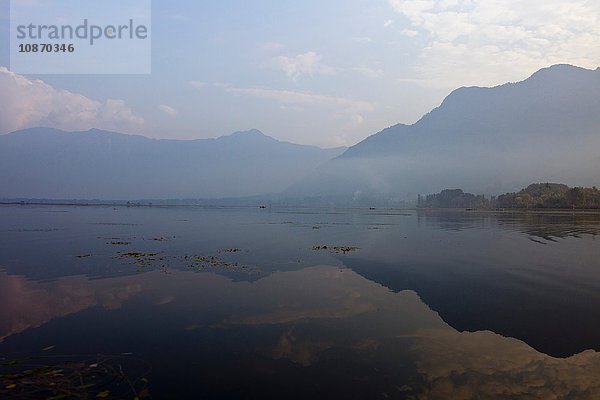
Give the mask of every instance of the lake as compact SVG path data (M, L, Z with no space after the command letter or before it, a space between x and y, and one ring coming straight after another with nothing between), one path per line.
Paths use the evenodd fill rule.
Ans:
M440 399L600 399L600 214L557 212L539 213L283 208L32 206L0 205L0 399L123 398L198 398L221 399L249 398Z

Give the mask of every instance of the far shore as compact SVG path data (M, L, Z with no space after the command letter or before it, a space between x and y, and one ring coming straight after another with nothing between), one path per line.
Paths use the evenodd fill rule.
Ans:
M583 209L561 208L531 208L527 209L523 208L514 208L494 209L476 208L472 209L460 208L412 208L412 210L423 212L432 211L457 212L470 213L543 213L560 213L564 214L585 213L600 214L600 209Z
M509 208L499 209L477 208L437 208L403 207L383 206L379 207L359 206L352 207L344 205L338 206L307 206L281 205L269 205L268 208L280 209L291 208L301 209L306 208L364 210L370 211L385 210L407 211L424 212L422 213L435 212L474 213L497 214L511 214L509 213L530 214L600 214L600 209L542 208ZM53 201L49 200L11 201L13 200L5 201L0 200L0 206L52 206L75 207L122 207L141 208L189 207L224 208L245 208L249 209L260 208L265 208L264 204L231 204L206 201L206 202L174 204L163 202L165 200L155 200L157 203L146 201L132 201L128 203L123 201L91 201L65 200Z

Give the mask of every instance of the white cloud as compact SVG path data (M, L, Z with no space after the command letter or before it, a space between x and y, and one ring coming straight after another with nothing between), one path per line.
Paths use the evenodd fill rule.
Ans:
M178 110L168 105L163 104L158 106L159 110L170 116L174 116L178 115Z
M392 25L394 21L390 19L389 19L385 21L383 25L384 28L387 28Z
M267 65L274 68L282 71L291 79L295 81L302 75L314 76L315 75L335 75L336 69L321 62L322 57L314 52L310 51L302 54L299 54L292 58L283 56L279 56L272 59L270 61Z
M414 37L418 35L418 31L417 31L410 29L404 29L400 32L404 35L410 37Z
M189 81L188 84L193 87L197 89L201 89L205 87L206 85L206 83L205 82L197 81Z
M544 1L498 0L388 0L393 9L404 16L411 26L401 33L410 37L420 35L426 40L416 67L416 80L428 81L428 85L448 87L463 85L490 85L522 79L539 68L558 63L568 63L595 69L600 63L600 2L581 0L548 0Z
M357 114L352 116L352 122L357 125L361 125L364 121L364 117L361 115Z
M4 67L0 67L0 129L0 133L5 133L20 129L37 126L43 126L69 130L80 130L94 128L130 131L138 131L145 121L131 111L122 100L109 99L102 103L79 94L55 88L40 80L30 80L23 76L13 73Z
M273 101L279 103L282 110L288 110L296 112L318 113L332 117L343 130L353 129L362 125L365 120L363 114L374 111L375 107L369 102L340 97L296 91L255 88L247 88L229 87L223 89L230 93L242 96L249 96ZM351 141L347 136L343 144L348 145ZM339 145L338 140L337 142L328 144Z
M220 88L224 88L231 87L232 85L231 83L225 82L214 82L211 84L215 87Z
M297 91L255 88L242 88L230 87L225 89L231 94L245 95L272 100L287 105L302 105L325 106L335 106L340 107L349 111L358 112L365 112L374 110L373 105L368 102L339 97Z
M353 68L354 71L359 73L364 76L372 79L381 77L385 74L383 70L379 68L375 69L365 66L361 66Z

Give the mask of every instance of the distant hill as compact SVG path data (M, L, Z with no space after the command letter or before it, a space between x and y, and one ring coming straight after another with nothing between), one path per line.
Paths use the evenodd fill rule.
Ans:
M481 195L466 193L460 189L446 189L437 194L431 194L424 197L419 194L417 206L421 208L477 208L481 209L490 208L537 209L549 208L554 209L600 209L600 190L595 187L577 187L571 188L567 185L555 183L535 183L517 192L508 193L488 199Z
M571 188L564 184L548 183L533 184L522 190L516 193L509 193L499 196L497 200L497 206L504 208L566 208L589 209L596 209L600 208L600 190L595 187L590 188L580 187Z
M470 192L492 194L515 190L532 181L562 181L574 185L600 185L600 113L600 69L589 70L568 65L557 65L539 71L524 81L491 88L466 87L455 90L436 108L412 125L398 124L373 135L349 149L341 156L323 166L311 176L289 188L288 194L352 196L357 199L366 194L380 193L384 195L416 198L418 193L433 193L448 187L460 187Z
M320 165L341 154L346 149L324 149L278 141L256 130L241 132L215 139L185 140L160 140L139 136L96 130L81 132L67 132L46 128L33 128L0 136L0 198L58 198L117 199L190 198L206 198L248 196L281 191L295 181L307 175Z

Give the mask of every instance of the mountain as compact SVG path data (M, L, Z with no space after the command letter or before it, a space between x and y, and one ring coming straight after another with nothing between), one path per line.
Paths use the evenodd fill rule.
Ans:
M204 198L248 196L280 191L311 172L318 166L341 154L346 149L324 149L278 141L256 130L236 133L215 139L185 140L162 140L97 130L69 132L46 128L33 128L0 136L0 198L67 198L112 199Z
M597 150L600 146L600 69L590 70L568 65L557 65L540 70L522 82L506 84L492 88L472 87L459 88L446 97L440 106L427 114L413 125L398 124L373 135L349 149L341 156L321 167L314 174L289 188L288 195L320 195L361 197L364 193L416 198L416 193L432 193L448 187L462 187L470 192L492 194L515 190L530 182L562 181L574 185L594 185L600 183L600 154Z

